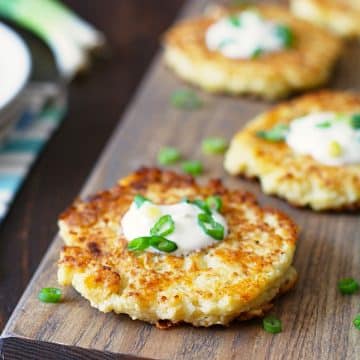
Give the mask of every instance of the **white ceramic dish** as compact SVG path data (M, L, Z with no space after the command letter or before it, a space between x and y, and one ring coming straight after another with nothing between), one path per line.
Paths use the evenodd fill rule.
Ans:
M29 51L21 38L12 30L7 26L0 22L0 100L0 112L14 100L24 87L28 80L31 68L31 59Z

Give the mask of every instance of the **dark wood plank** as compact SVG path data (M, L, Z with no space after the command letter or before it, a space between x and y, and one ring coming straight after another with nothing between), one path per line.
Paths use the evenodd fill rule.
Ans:
M41 287L56 284L56 262L61 244L60 238L55 240L13 314L3 334L6 338L25 338L34 341L34 346L42 347L44 342L150 358L163 359L305 359L357 359L360 349L360 334L351 324L353 316L359 311L359 296L344 297L339 294L336 288L337 279L347 276L357 276L360 272L360 243L358 239L360 224L358 213L348 214L315 213L308 210L294 209L279 199L263 196L257 183L227 176L222 169L222 157L202 157L199 144L203 138L212 135L221 135L229 138L253 116L272 105L260 101L208 95L199 92L207 105L197 112L183 112L169 106L169 93L183 85L164 65L159 55L150 69L144 83L111 140L82 193L83 196L105 187L113 185L116 180L143 164L154 164L156 153L160 147L167 144L179 147L187 157L203 159L207 170L205 177L221 176L229 186L240 186L257 194L261 203L282 209L293 217L302 229L295 261L300 277L296 290L278 300L274 311L283 320L284 332L275 336L266 333L261 329L260 322L235 323L228 328L214 327L209 329L180 326L165 332L139 321L132 321L126 315L103 314L93 309L70 288L64 289L65 299L63 303L56 305L39 304L36 296ZM359 44L350 44L333 80L333 86L339 88L352 87L360 90L360 66L358 62ZM196 0L191 8L191 12L196 13L203 10L208 0Z
M105 32L111 48L111 57L95 63L89 75L71 85L70 91L70 109L61 128L48 145L21 190L7 218L0 228L0 332L4 326L57 230L56 219L58 215L76 195L84 182L112 131L155 52L159 45L159 36L174 19L183 0L162 1L158 0L106 0L106 4L101 0L84 1L69 0L65 1L80 14ZM50 53L42 43L26 33L25 38L33 50L35 65L34 78L38 80L48 80L56 77Z
M109 352L93 350L94 349L86 349L70 346L64 346L57 344L42 342L41 343L25 339L15 338L5 338L0 340L0 356L2 359L21 360L40 360L38 359L55 360L63 359L70 360L95 360L99 359L106 360L135 360L139 358L128 355L122 355L114 354Z

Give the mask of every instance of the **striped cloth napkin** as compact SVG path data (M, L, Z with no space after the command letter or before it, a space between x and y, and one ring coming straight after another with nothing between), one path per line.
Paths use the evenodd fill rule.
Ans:
M33 83L26 90L21 98L13 108L13 114L1 114L1 122L4 124L3 117L15 116L14 114L18 117L6 122L12 123L11 128L5 129L0 129L0 137L3 137L2 131L7 132L6 139L0 144L0 222L4 219L15 196L39 154L53 133L58 127L66 110L66 93L64 88L59 85L47 83ZM18 110L14 110L17 106Z

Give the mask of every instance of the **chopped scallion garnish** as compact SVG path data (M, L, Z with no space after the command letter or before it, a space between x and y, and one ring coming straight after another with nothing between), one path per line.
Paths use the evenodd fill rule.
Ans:
M150 239L150 246L151 246L160 251L170 253L170 252L174 252L178 248L176 243L165 238L160 236L151 236Z
M139 208L143 205L144 202L149 201L147 198L139 194L135 195L134 200L135 203L138 209Z
M202 174L203 172L203 166L201 162L197 160L192 160L194 161L187 161L183 162L182 167L182 169L184 172L193 176L197 176Z
M327 128L331 127L331 122L329 121L326 121L316 124L316 127L321 128Z
M174 92L171 96L171 104L175 107L188 110L194 110L199 108L203 105L201 100L194 91L187 89L182 89Z
M278 25L276 28L276 35L281 38L282 41L285 47L288 48L292 47L294 43L294 34L293 32L288 26L284 25Z
M48 288L42 288L40 291L38 295L38 299L43 302L48 303L58 303L61 299L62 294L60 289L51 287L46 287Z
M150 245L150 237L138 237L140 238L136 238L129 242L127 247L129 251L143 251L149 247Z
M354 279L352 278L343 278L345 279L341 279L338 283L338 288L341 293L345 295L349 295L359 291L360 287L359 283Z
M190 203L197 206L199 208L207 214L211 215L211 211L206 202L200 199L196 199L188 202Z
M215 195L211 196L209 196L205 201L200 199L190 200L187 198L185 198L181 201L191 204L195 205L207 214L211 216L211 210L213 210L220 211L222 207L222 201L220 197Z
M282 330L282 325L281 320L277 318L274 316L268 316L263 319L263 327L265 331L273 334L280 333Z
M131 251L137 252L139 251L143 251L150 247L150 246L160 251L169 253L175 251L177 248L177 244L169 240L162 236L144 236L146 237L141 237L133 239L133 240L128 243L128 250Z
M157 160L159 164L164 166L173 164L180 160L181 159L181 155L179 151L175 148L171 147L166 147L162 149L161 149L158 154L157 156Z
M215 196L210 196L206 199L206 203L209 208L218 211L218 212L221 211L222 207L222 202L221 197L213 195Z
M265 131L267 130L261 130L256 133L256 136L265 140L273 142L277 142L284 141L286 137L286 135L289 130L289 126L285 124L277 124L272 129Z
M252 59L256 59L260 57L263 53L263 50L260 48L258 48L252 53L251 58Z
M354 325L356 329L360 330L360 314L357 314L353 320L353 325Z
M249 5L254 1L250 0L232 0L231 5L234 6L240 6Z
M168 235L174 232L175 228L175 224L171 216L169 215L164 215L159 218L159 219L151 229L150 231L151 235L156 236L161 236L163 237Z
M235 42L233 41L235 40L228 38L230 39L225 39L220 42L218 46L219 49L222 49L228 45Z
M213 217L211 215L204 213L202 213L198 215L198 223L205 233L216 240L223 240L225 234L225 230L223 226L219 223L215 221Z
M228 17L229 21L232 25L236 27L240 27L241 25L241 23L240 18L236 15L232 15Z
M352 114L351 121L351 126L355 129L360 129L360 113L358 113L353 115Z
M225 152L228 146L227 142L225 139L218 137L212 137L210 138L204 139L202 143L202 151L207 154L221 154Z

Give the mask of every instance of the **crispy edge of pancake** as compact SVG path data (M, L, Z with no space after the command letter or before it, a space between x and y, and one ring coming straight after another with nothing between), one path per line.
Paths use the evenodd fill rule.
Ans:
M256 8L267 18L274 19L293 28L296 38L295 45L293 49L265 55L256 59L231 59L224 57L221 53L208 50L204 41L204 36L207 28L218 19L227 14L246 9L246 6L232 9L220 8L211 15L183 21L170 28L164 36L165 62L182 78L210 92L227 92L231 94L252 94L269 99L283 98L292 92L316 87L327 81L342 50L342 43L338 38L319 27L294 17L288 10L278 6L260 5Z
M221 325L228 326L233 322L236 321L246 321L258 318L264 317L274 306L274 301L279 297L285 294L290 291L295 287L298 277L297 272L293 266L290 266L289 270L287 271L285 275L282 279L276 293L270 300L265 302L261 304L257 307L249 310L242 313L238 317L234 319L229 323ZM174 323L168 320L160 320L155 323L157 328L162 329L167 329L181 324L182 322Z
M335 33L343 37L360 37L360 8L357 9L350 4L341 3L331 0L291 0L290 6L292 11L295 15L312 22L318 25L329 29Z
M284 143L271 143L256 136L256 131L269 129L279 123L288 123L294 118L303 116L312 111L336 111L353 112L360 111L360 95L354 93L327 90L309 94L281 104L255 118L247 124L245 128L236 134L225 157L225 170L234 175L240 174L250 178L259 178L264 193L276 195L285 199L293 205L301 207L309 206L315 210L358 210L360 206L360 165L328 166L320 163L309 156L297 155Z
M59 282L64 285L72 284L84 297L91 301L93 307L102 307L86 295L87 290L87 275L90 275L91 281L102 286L107 296L120 290L119 280L122 276L107 265L101 262L99 257L103 251L103 242L94 243L93 239L81 239L76 236L72 239L70 235L77 228L90 227L96 222L95 218L109 207L115 206L112 202L111 189L93 196L86 202L79 201L63 213L60 218L62 234L67 245L62 252L58 274ZM274 269L274 274L266 289L255 298L251 305L247 303L248 307L239 313L240 317L244 319L262 315L271 305L272 300L278 295L290 289L296 281L296 272L291 265L292 259L295 249L295 243L297 236L297 228L287 216L273 209L259 208L251 194L226 189L219 181L211 181L208 186L207 191L220 193L229 192L233 199L244 206L248 206L263 216L274 216L285 232L283 241L289 245L285 269ZM160 172L156 169L143 169L120 181L118 186L133 186L135 191L144 190L151 181L157 181L159 174L168 186L186 187L195 186L195 190L199 187L192 178L166 171ZM144 318L140 314L137 318L163 326L167 324L174 324L183 321L165 321L151 317ZM209 326L215 324L210 321L209 323L200 318L189 322L196 326ZM238 316L227 316L222 324L226 325ZM90 208L76 211L77 206L90 203ZM121 190L115 188L115 197L121 194ZM147 253L146 257L154 257L154 254ZM112 307L103 311L117 310ZM198 254L204 253L209 250L202 250ZM66 222L70 227L63 226ZM93 245L88 247L89 243ZM123 312L133 316L127 312Z

